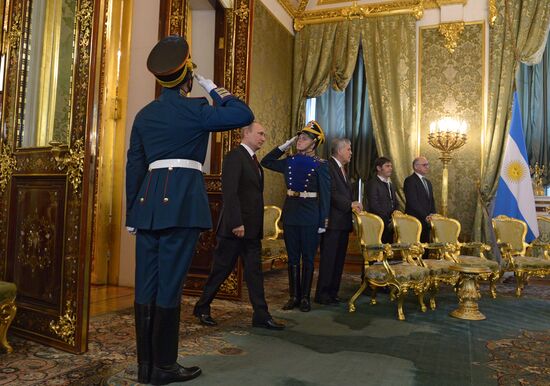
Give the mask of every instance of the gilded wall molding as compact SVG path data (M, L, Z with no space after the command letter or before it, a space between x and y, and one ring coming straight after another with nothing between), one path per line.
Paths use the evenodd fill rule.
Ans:
M68 178L73 187L75 193L81 185L84 168L84 162L85 150L83 140L81 137L80 139L76 140L72 147L68 150L68 154L60 154L64 152L57 143L51 141L52 147L52 151L59 170L67 169Z
M76 319L76 315L72 307L72 303L70 300L66 302L65 313L61 316L59 318L57 322L53 321L50 322L50 328L57 336L70 345L73 346L75 345Z
M305 11L296 15L294 19L294 27L296 31L299 31L306 25L357 19L363 19L369 17L375 17L391 15L406 14L410 14L418 20L422 18L425 7L422 0L418 1L398 1L390 3L382 3L359 5L355 1L351 6L342 8L336 8L321 10Z
M11 49L16 50L18 49L20 40L22 35L21 20L22 22L21 11L22 4L18 2L15 6L15 11L12 23L10 30L8 34L8 38Z
M458 41L460 36L464 30L465 26L465 22L456 22L454 23L443 23L439 25L438 29L440 33L445 39L445 46L451 54L454 52L458 44Z
M493 27L497 17L498 13L496 2L498 0L489 0L489 23L490 27Z
M17 162L14 156L10 145L3 141L0 153L0 193L3 193L10 181L13 173L17 167Z

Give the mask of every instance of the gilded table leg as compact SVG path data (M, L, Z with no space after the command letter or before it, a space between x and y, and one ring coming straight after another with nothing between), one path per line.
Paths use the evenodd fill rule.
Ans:
M407 291L401 291L397 294L398 306L398 319L402 321L405 320L405 317L403 309L403 305L405 297L406 297Z
M478 303L477 302L481 297L480 293L477 287L477 278L478 274L474 273L461 273L461 278L459 282L459 287L457 293L459 300L459 307L450 313L450 315L456 318L470 320L483 320L487 318L479 311Z

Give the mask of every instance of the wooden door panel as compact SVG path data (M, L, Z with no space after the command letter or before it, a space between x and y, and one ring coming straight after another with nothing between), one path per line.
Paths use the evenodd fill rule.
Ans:
M11 330L20 335L70 352L79 353L87 350L89 274L92 234L95 155L92 151L97 145L97 128L92 124L97 105L100 71L95 70L104 24L105 10L108 0L67 0L62 2L62 13L56 13L56 24L63 31L57 35L45 33L52 30L49 22L44 22L40 13L32 11L41 7L49 13L57 3L32 0L11 0L6 11L8 37L3 48L6 60L0 132L0 279L14 282L18 289L16 304L18 309ZM49 49L58 59L55 65L38 67L36 60L47 61ZM47 36L51 40L41 45L31 44L33 36ZM31 33L31 28L43 28L43 35ZM42 21L31 25L32 16ZM38 72L36 78L27 78Z
M64 222L66 182L65 176L45 176L43 177L14 177L12 183L10 223L10 229L8 235L8 264L6 277L10 281L18 283L18 301L21 306L28 306L42 310L49 314L54 313L60 309L61 299L61 290L58 280L53 279L62 277L63 228ZM15 326L21 324L21 320L16 320Z

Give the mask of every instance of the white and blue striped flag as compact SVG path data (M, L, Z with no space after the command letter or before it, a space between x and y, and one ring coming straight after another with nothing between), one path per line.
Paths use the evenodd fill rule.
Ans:
M512 117L509 135L508 135L496 196L495 206L493 212L493 217L500 215L504 215L524 221L527 225L528 229L525 241L530 242L538 237L539 233L536 215L534 196L522 126L521 115L518 100L517 93L514 92L513 100Z

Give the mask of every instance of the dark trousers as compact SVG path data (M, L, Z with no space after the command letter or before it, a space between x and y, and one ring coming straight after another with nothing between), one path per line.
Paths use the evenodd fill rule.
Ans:
M257 239L245 239L217 237L217 246L214 252L213 266L209 275L202 294L195 307L195 313L204 314L210 314L210 305L222 284L232 272L237 262L238 257L241 257L244 270L244 277L247 284L249 294L249 298L254 310L253 320L258 322L262 322L270 318L264 293L263 276L261 265L261 240Z
M169 308L177 307L180 303L184 280L195 252L195 248L200 232L199 228L169 228L161 230L138 230L136 236L136 260L135 283L135 302L139 304L155 304L160 307Z
M319 245L319 235L317 232L319 226L302 226L284 225L284 238L288 256L288 265L299 265L301 260L303 265L313 268L315 254Z
M394 242L394 232L393 225L390 218L390 220L385 222L385 225L381 239L382 243L388 243L390 244Z
M336 298L340 287L342 272L343 272L349 237L349 231L327 229L327 230L321 237L319 274L317 283L315 299L319 301L328 300Z

